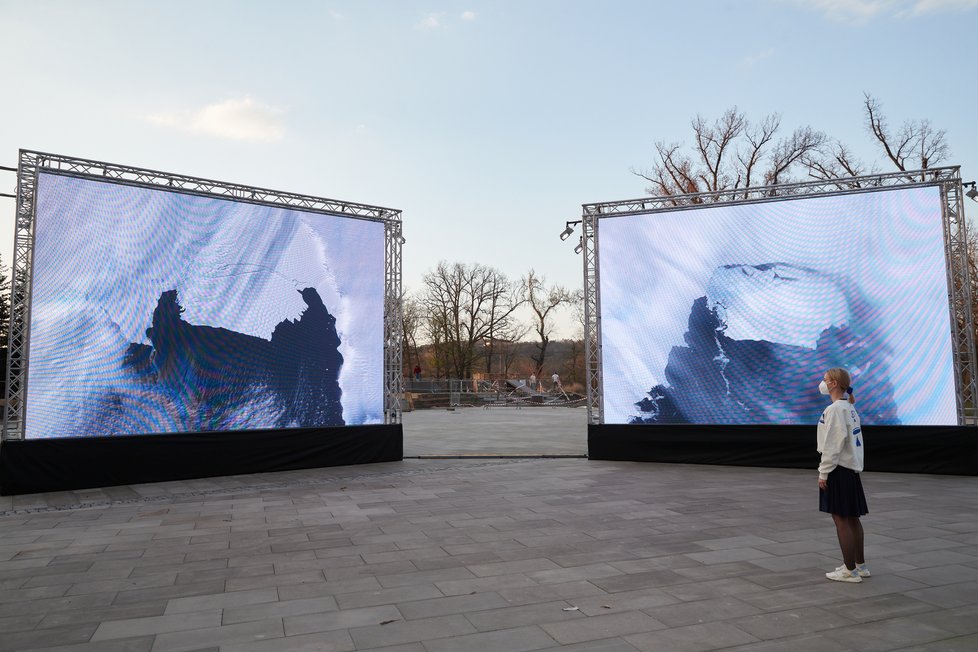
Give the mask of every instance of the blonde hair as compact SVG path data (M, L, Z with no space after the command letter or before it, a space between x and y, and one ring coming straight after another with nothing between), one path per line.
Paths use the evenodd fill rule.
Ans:
M849 372L843 368L831 368L825 373L829 378L836 381L846 394L848 394L848 399L851 404L854 404L855 400L852 393L851 378Z

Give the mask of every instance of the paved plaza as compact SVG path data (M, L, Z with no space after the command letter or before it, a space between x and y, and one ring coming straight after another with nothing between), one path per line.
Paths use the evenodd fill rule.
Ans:
M0 498L0 650L173 651L386 650L402 652L561 650L633 651L638 650L857 650L974 651L978 646L978 478L865 473L871 513L864 521L872 576L859 584L832 583L822 575L840 563L832 520L817 511L815 471L608 462L566 459L407 459L402 462ZM431 442L413 427L427 419L445 429L492 426L512 433L518 447L529 423L545 440L579 446L584 428L561 434L563 412L551 429L520 413L485 411L457 415L405 414L406 451L422 452ZM469 450L463 440L489 442L499 434L459 433L455 451Z
M439 455L565 455L587 456L587 410L583 407L574 408L534 406L530 407L503 407L418 410L402 414L404 433L404 456L409 457Z

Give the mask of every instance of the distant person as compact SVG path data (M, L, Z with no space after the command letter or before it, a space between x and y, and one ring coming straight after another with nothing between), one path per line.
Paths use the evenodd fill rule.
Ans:
M416 381L420 381L421 379L421 373L422 371L420 365L416 364L413 370L414 380Z
M537 391L537 380L535 373L530 376L529 380L528 385L531 391Z
M557 372L555 370L552 375L552 389L555 393L557 391L561 388L560 382L560 378Z
M861 582L863 578L870 577L864 554L864 534L860 518L869 512L860 477L864 463L864 443L859 416L855 409L850 374L843 368L833 368L826 371L819 387L820 394L831 396L832 402L823 412L817 427L817 446L822 458L818 468L819 510L833 515L844 564L825 575L829 580L844 582Z

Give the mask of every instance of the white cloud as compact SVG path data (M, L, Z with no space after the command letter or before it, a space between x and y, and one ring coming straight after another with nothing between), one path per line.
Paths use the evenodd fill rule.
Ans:
M416 27L422 29L437 29L444 26L442 20L445 15L443 11L438 13L429 13L416 24Z
M464 21L470 22L475 20L476 16L475 12L471 11L465 11L461 13L460 18Z
M749 54L739 61L741 67L746 68L750 68L754 66L758 63L772 56L775 51L773 47L768 47L767 49Z
M864 23L881 16L891 15L901 18L944 12L963 12L978 9L978 0L794 0L795 4L814 8L827 16L828 18L842 22Z
M285 126L281 119L284 109L264 104L247 96L239 99L231 99L205 106L195 110L160 112L146 116L149 122L157 125L229 140L264 142L275 142L281 140L285 133Z
M890 9L896 0L809 0L805 3L820 11L830 18L842 22L854 21L859 22L864 22Z
M915 15L945 11L960 12L978 9L978 0L917 0L910 11L910 13Z

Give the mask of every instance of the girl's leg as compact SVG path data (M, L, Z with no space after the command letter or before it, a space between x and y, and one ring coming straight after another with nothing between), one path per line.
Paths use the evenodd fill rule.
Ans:
M858 564L865 564L864 541L864 534L860 518L858 517L850 517L851 526L854 536L854 561Z
M846 568L852 570L856 567L855 556L856 551L855 544L855 536L852 528L849 522L850 518L832 514L832 517L836 527L838 539Z

